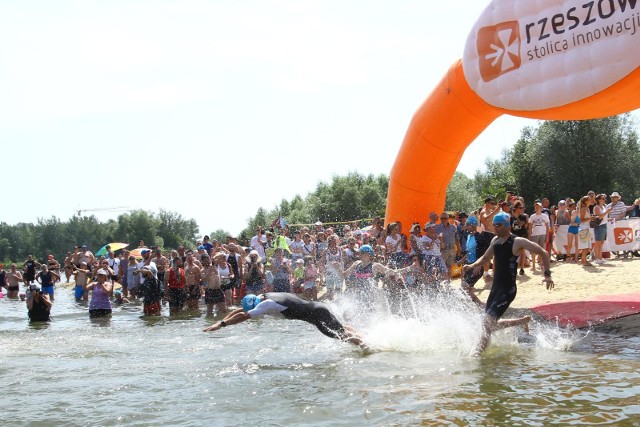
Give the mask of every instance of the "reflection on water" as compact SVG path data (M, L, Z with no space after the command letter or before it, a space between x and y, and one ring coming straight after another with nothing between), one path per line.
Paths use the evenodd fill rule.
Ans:
M355 425L640 425L640 338L602 331L565 331L544 323L533 323L530 338L515 330L497 333L490 348L481 358L470 357L480 333L480 312L453 293L434 297L421 296L396 306L381 299L372 307L363 307L345 299L333 308L364 332L365 337L379 352L367 355L349 345L326 338L306 323L265 318L206 334L200 331L213 320L198 316L141 318L141 306L136 304L115 308L111 319L90 319L86 307L76 305L70 290L58 288L52 323L28 324L24 302L0 300L0 386L3 391L3 424L10 425L226 425Z

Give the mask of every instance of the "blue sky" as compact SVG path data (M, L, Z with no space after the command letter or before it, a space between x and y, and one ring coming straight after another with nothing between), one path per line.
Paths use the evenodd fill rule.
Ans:
M488 2L473 0L449 2L421 1L126 1L0 1L0 135L6 191L0 213L0 220L12 224L56 216L65 221L79 209L121 207L152 210L166 209L196 220L203 234L221 228L237 234L259 207L270 208L296 194L307 195L321 181L353 171L367 174L389 173L414 111L462 52L468 32ZM458 170L471 177L487 156L495 157L516 141L522 128L536 122L507 117L497 120L466 151ZM92 211L102 220L115 217L123 211Z

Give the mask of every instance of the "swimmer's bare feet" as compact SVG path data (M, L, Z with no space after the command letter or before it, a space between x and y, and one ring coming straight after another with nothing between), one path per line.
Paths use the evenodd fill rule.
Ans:
M216 323L208 327L203 329L203 332L210 332L215 331L221 328L222 326L219 321Z

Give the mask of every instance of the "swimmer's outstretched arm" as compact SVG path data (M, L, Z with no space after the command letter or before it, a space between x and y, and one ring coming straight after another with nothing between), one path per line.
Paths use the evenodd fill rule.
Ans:
M359 333L353 328L344 324L344 329L347 334L341 340L355 345L361 347L365 348L367 347Z
M235 310L226 316L223 320L203 329L204 332L210 332L215 331L223 327L240 323L245 321L251 318L247 312L244 312L242 308L240 308Z

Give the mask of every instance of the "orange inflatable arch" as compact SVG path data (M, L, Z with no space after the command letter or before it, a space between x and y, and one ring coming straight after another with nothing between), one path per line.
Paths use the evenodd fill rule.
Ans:
M543 120L579 120L606 117L640 108L640 2L623 0L592 2L573 0L566 1L494 0L484 11L468 38L463 59L454 64L414 115L391 172L386 213L387 222L402 221L405 232L413 222L425 223L431 211L441 212L445 205L447 187L465 150L486 127L503 114ZM582 3L596 5L590 9Z

